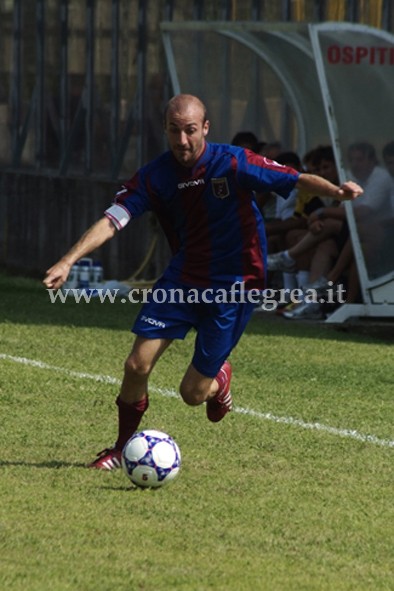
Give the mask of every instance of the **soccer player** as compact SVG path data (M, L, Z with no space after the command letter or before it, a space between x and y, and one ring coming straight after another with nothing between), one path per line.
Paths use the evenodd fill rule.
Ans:
M244 148L229 145L208 143L206 139L210 125L204 104L196 96L181 94L173 97L167 104L164 115L164 125L170 150L140 169L118 192L113 203L104 214L47 273L44 282L47 288L58 289L64 283L73 264L110 239L130 221L149 210L156 214L170 243L173 255L163 275L153 289L149 303L143 305L132 329L137 336L125 364L123 381L116 401L118 408L118 436L114 446L103 450L90 466L99 469L111 470L119 467L123 445L137 429L148 406L148 378L155 364L174 339L183 339L192 327L197 331L192 359L180 384L180 393L186 404L194 406L205 402L208 420L219 422L232 408L230 385L232 369L227 359L241 336L256 304L246 298L223 298L223 291L229 294L234 284L240 284L247 293L253 289L264 290L266 247L263 219L255 202L255 192L273 191L285 197L296 187L335 199L353 199L363 192L354 182L347 182L339 187L320 177L302 173L258 155ZM177 289L187 294L192 289L201 294L201 301L185 301L180 295L178 303L157 303L154 297L155 289L161 292Z

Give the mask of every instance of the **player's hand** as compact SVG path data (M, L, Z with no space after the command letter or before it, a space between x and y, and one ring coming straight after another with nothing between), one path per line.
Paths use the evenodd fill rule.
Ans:
M46 271L46 276L43 281L45 286L50 289L56 289L60 288L67 279L71 266L70 264L64 261L60 261L54 265Z
M338 199L343 200L352 200L358 197L363 194L363 189L356 183L352 181L347 181L342 184L339 188L337 192Z

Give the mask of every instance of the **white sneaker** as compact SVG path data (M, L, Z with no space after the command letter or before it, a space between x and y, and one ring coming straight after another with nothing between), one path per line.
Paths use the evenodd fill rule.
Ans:
M318 278L318 279L311 283L305 286L305 289L311 289L315 290L318 297L323 297L327 295L327 290L334 285L333 284L333 283L328 281L324 276L322 276Z
M269 271L275 271L292 272L296 270L296 266L295 261L288 259L285 255L283 251L274 254L268 255L267 260L267 267Z
M319 320L324 318L324 315L321 309L321 304L317 302L303 302L291 311L287 311L283 312L283 317L296 320L299 319L308 319Z

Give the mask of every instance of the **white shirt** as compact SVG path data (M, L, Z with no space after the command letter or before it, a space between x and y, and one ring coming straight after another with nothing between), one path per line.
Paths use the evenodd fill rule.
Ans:
M372 172L366 180L361 181L353 177L355 181L363 188L364 193L353 202L354 207L361 206L366 206L372 210L376 211L386 212L391 210L391 201L394 190L394 183L393 179L386 169L376 165Z
M275 218L282 220L288 219L292 216L294 212L297 194L297 189L293 189L287 199L284 198L279 195L275 194L276 198Z

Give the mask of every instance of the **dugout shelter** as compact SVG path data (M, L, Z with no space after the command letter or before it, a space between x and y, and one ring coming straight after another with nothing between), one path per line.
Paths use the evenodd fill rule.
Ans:
M212 141L230 141L238 130L250 130L266 141L279 140L287 149L291 148L302 156L313 147L330 143L333 147L341 180L349 178L347 155L349 145L362 141L372 143L381 162L383 146L394 140L394 120L392 113L394 98L394 35L371 27L347 23L305 24L301 23L214 22L191 21L182 23L162 22L161 29L167 64L173 93L186 92L201 96L208 108L213 124L209 135ZM394 194L376 211L371 211L366 221L356 218L353 204L345 205L362 292L362 304L343 304L329 317L328 322L342 322L353 317L394 317Z

